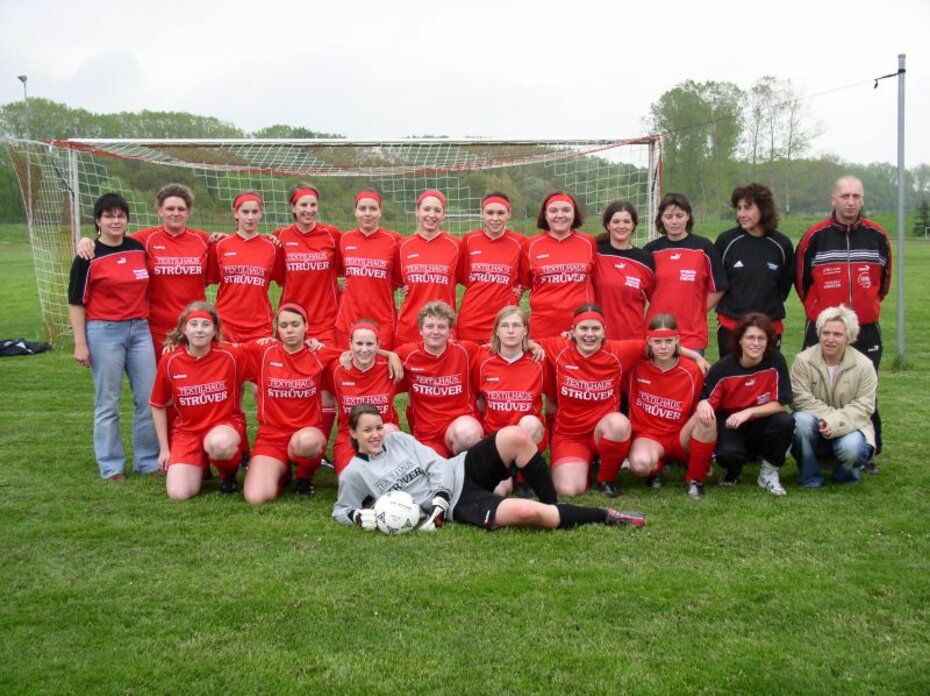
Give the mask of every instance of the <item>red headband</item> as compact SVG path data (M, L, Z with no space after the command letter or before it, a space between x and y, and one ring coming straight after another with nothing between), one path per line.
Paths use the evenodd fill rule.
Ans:
M646 338L677 338L679 334L677 329L661 328L659 329L649 329L646 334Z
M379 208L382 204L382 198L377 192L369 190L365 190L358 193L355 198L356 206L362 199L369 198L377 201Z
M363 321L358 321L352 325L351 330L350 336L354 334L356 330L361 329L367 329L373 332L377 337L379 333L379 326L373 322Z
M262 198L258 195L254 193L243 193L236 197L232 207L235 212L242 204L249 201L257 202L261 206L263 206Z
M288 311L300 315L306 324L307 320L307 314L304 308L298 304L293 302L287 302L278 306L277 315L284 311Z
M417 207L419 207L423 200L428 197L434 197L438 199L441 203L444 209L446 205L446 200L444 195L440 191L436 190L427 190L420 194L417 200Z
M546 199L543 207L547 209L549 205L554 202L562 202L567 203L574 208L575 204L571 197L566 194L560 193L555 193L550 196Z
M573 319L573 323L572 325L573 329L580 323L587 320L592 320L600 322L602 325L605 324L604 316L599 312L593 310L589 310L576 315Z
M306 195L313 195L318 201L320 197L318 190L312 187L299 188L290 196L289 201L292 204L296 203L300 198Z
M500 204L506 207L509 212L511 208L509 201L499 196L489 196L482 200L482 210L488 205L494 203Z
M189 314L185 320L185 324L195 319L205 319L209 321L213 324L215 323L214 317L207 311L203 310L194 310Z

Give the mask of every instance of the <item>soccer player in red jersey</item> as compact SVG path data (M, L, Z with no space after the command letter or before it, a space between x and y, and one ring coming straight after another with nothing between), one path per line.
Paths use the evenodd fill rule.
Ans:
M257 230L264 208L261 196L251 192L238 195L233 204L234 218L237 224L237 232L227 237L223 237L210 247L209 281L219 284L215 307L223 320L226 340L240 342L272 336L272 310L267 288L272 280L281 285L283 281L283 254L277 246Z
M257 416L259 427L243 489L245 499L251 504L261 504L275 499L280 495L290 475L290 462L294 462L297 470L297 493L308 496L314 493L312 479L328 442L322 430L321 388L325 362L324 356L309 349L305 344L308 324L305 310L295 303L282 303L275 316L278 341L264 342L251 341L238 347L248 363L248 372L257 382Z
M708 472L716 441L716 420L699 417L694 411L700 399L703 382L702 368L694 361L678 357L685 352L681 346L676 320L671 314L661 314L651 318L647 332L648 357L633 368L630 375L629 405L633 439L629 454L630 469L638 476L649 477L651 487L659 487L665 459L687 462L686 482L688 495L695 500L703 496L703 482Z
M340 249L345 271L345 284L336 321L336 346L342 347L349 343L349 334L353 323L362 318L370 318L379 325L379 339L380 347L390 350L394 345L397 316L393 291L402 284L399 266L396 262L398 249L402 239L398 233L380 227L382 212L382 199L380 194L370 189L357 193L355 212L358 228L341 236Z
M479 441L483 434L477 415L471 371L472 361L479 349L476 343L450 340L455 317L454 310L444 301L427 302L419 314L421 341L400 345L396 351L403 364L404 386L409 393L408 422L412 435L444 457L464 451Z
M456 305L456 287L457 271L462 251L462 242L441 229L444 216L445 198L441 192L429 189L420 195L416 205L417 229L413 235L402 240L398 250L398 262L405 293L404 299L399 313L395 345L414 342L419 339L418 318L420 310L429 302L435 300L442 301L454 309Z
M338 276L343 274L340 244L341 234L336 228L318 220L319 202L319 193L317 188L306 182L299 182L290 190L289 203L295 223L273 233L280 243L284 259L283 287L280 304L296 303L305 309L309 324L307 333L327 345L335 345L335 326L339 301Z
M757 484L777 497L787 494L780 481L779 470L792 443L795 428L793 418L784 408L793 401L790 377L785 359L777 349L776 325L767 315L754 311L740 318L730 334L731 347L727 354L711 367L703 388L703 400L697 405L697 413L703 422L717 422L716 462L726 470L719 485L731 486L736 484L744 463L759 456L762 460Z
M149 322L156 359L160 357L166 336L174 330L180 312L193 301L204 301L207 277L209 237L204 231L186 227L192 210L194 198L190 188L182 184L171 183L159 190L156 196L158 214L162 220L162 226L138 230L129 236L144 245L149 276ZM94 241L83 237L77 246L77 255L87 260L94 258Z
M349 414L355 406L361 403L368 403L375 406L382 417L386 433L399 429L399 418L394 406L396 384L389 371L388 358L378 355L380 328L372 319L362 319L352 324L350 346L350 363L346 365L332 361L329 366L331 373L330 379L338 407L339 427L333 450L335 472L338 476L356 454L350 442L348 424Z
M555 337L534 339L544 350L554 372L556 411L552 437L550 461L556 490L563 495L576 496L587 490L589 468L594 454L599 454L601 462L597 481L599 490L609 497L620 495L615 480L630 446L630 425L628 419L619 412L621 388L625 374L646 353L644 340L606 341L605 336L605 320L599 306L585 303L575 311L570 339Z
M680 323L681 345L703 353L708 343L707 313L715 306L727 287L727 281L718 250L711 241L692 233L694 222L691 205L684 195L670 192L660 202L655 222L656 228L663 236L648 243L644 248L653 255L656 269L656 283L647 314L647 321L659 314L672 313Z
M570 193L556 192L546 198L537 216L537 227L544 232L529 239L524 249L524 265L527 274L526 281L530 289L529 300L533 322L533 339L558 336L572 327L573 312L579 305L594 302L594 292L591 279L594 267L596 243L593 237L577 230L583 223L583 215L575 198Z
M464 248L459 269L459 281L465 288L456 322L456 337L483 343L492 332L495 314L504 307L518 302L522 293L521 281L526 275L520 268L525 258L521 252L528 238L505 227L511 215L510 199L505 194L493 191L482 199L482 215L485 223L484 228L466 233L462 240Z
M528 340L529 322L527 314L518 306L510 305L501 309L495 318L489 346L481 348L474 361L474 378L484 434L489 434L509 425L518 425L529 433L540 450L544 451L546 447L542 410L542 396L551 380L546 363L535 359Z
M228 494L237 491L236 475L241 457L241 447L247 443L245 418L241 408L241 387L246 369L239 350L235 346L222 342L220 318L214 307L204 302L194 302L181 313L176 330L168 338L177 348L161 360L158 366L151 396L152 414L160 448L159 465L167 471L166 488L169 497L178 500L191 498L200 492L204 473L211 464L219 471L221 478L221 492ZM166 409L171 403L178 412L169 444Z
M129 205L121 195L109 192L97 199L94 206L94 222L99 234L95 244L96 258L88 261L76 255L71 268L68 295L69 311L74 337L74 356L77 363L91 369L95 392L93 441L101 478L116 482L124 478L125 456L119 429L119 419L123 372L128 376L134 403L133 432L133 469L140 473L151 473L158 470L158 446L147 399L152 387L155 371L155 359L147 317L149 313L148 290L150 282L143 245L125 235L129 219Z
M606 322L606 337L611 340L634 339L644 339L646 329L645 316L646 307L655 285L655 264L650 253L632 245L632 238L638 223L638 215L633 203L617 200L607 204L602 219L605 232L597 237L597 249L593 279L595 298L604 311Z

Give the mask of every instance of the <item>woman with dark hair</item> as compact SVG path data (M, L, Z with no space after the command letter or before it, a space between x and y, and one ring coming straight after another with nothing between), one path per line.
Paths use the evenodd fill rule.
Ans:
M530 238L524 248L523 257L534 329L534 339L558 336L571 328L573 312L579 305L594 302L594 292L591 277L593 272L596 243L593 237L577 230L583 223L583 215L577 200L568 192L555 192L546 197L537 216L537 227L543 232Z
M631 371L629 402L633 438L629 454L630 468L635 475L648 478L649 485L655 489L661 486L661 478L665 460L687 462L686 481L688 496L696 500L702 497L704 480L709 471L716 439L716 423L694 413L700 398L703 381L702 367L690 360L679 358L686 353L680 342L676 319L670 314L658 314L650 320L646 336L648 359L642 361Z
M200 492L204 474L212 464L221 475L220 493L231 494L238 490L236 477L243 447L247 446L246 425L241 406L241 394L246 364L238 348L223 341L220 318L215 308L206 302L193 302L180 314L175 331L168 336L168 342L178 347L160 361L151 394L152 415L160 449L158 463L167 472L166 489L169 497L178 500L191 498ZM169 440L166 408L173 404L177 412Z
M462 252L462 241L442 230L446 201L445 196L438 190L427 190L419 195L416 205L417 228L414 234L402 240L398 250L398 263L405 291L404 299L399 312L395 342L396 346L417 341L419 337L418 317L421 309L430 301L443 301L454 309L456 305L456 286L458 269Z
M750 312L761 312L773 320L776 335L773 348L779 348L783 329L782 320L786 315L785 302L793 284L794 251L791 240L777 229L779 218L773 194L767 186L759 183L751 183L733 190L731 204L736 214L738 226L719 234L715 245L721 257L728 285L716 308L718 321L717 340L720 358L729 352L730 336L739 318Z
M271 336L273 313L267 290L272 280L282 285L284 275L282 250L257 229L264 212L263 200L257 193L247 192L237 196L233 203L233 215L237 228L234 234L222 238L210 247L210 282L219 284L216 299L216 308L223 320L226 338L234 343Z
M379 327L379 346L388 350L394 346L397 313L393 291L403 283L396 254L402 238L398 233L381 227L382 196L374 190L364 189L355 196L355 214L358 225L356 229L341 235L340 252L345 272L345 287L341 297L336 324L336 346L343 347L349 343L353 324L363 318L372 319Z
M71 266L68 296L70 318L74 336L74 357L78 364L91 369L95 391L94 422L94 448L101 478L115 482L124 478L125 456L119 429L120 402L123 372L127 375L133 396L134 408L132 439L133 449L133 470L139 473L152 473L158 470L158 446L148 401L155 373L155 355L148 321L149 311L148 294L149 278L144 247L138 241L126 237L130 211L127 201L119 194L109 192L96 200L94 207L94 221L98 234L91 261L76 255Z
M606 338L615 340L643 338L645 334L645 315L646 307L655 284L655 263L651 254L632 245L632 241L638 222L637 210L629 201L615 200L608 204L602 216L602 222L605 232L596 237L597 251L593 279L595 296L599 305L603 308L606 321Z
M326 356L310 349L306 344L308 321L305 309L296 303L282 303L276 312L275 325L278 341L251 341L238 346L246 361L248 374L257 384L256 411L259 426L243 488L244 497L250 504L261 504L278 498L290 478L292 461L296 470L296 488L298 495L310 496L314 494L313 477L319 465L328 440L322 429L324 420L321 398Z
M656 229L662 236L648 243L644 248L653 255L656 269L656 285L648 308L647 321L659 314L670 313L677 318L682 346L704 353L708 342L707 314L716 304L726 287L726 279L717 249L709 240L692 233L694 222L691 204L685 196L679 193L669 193L660 201L655 221Z
M484 343L492 332L495 314L504 307L518 302L522 291L520 283L525 274L521 269L522 250L528 238L507 228L507 223L511 215L511 204L508 196L500 192L493 192L486 195L481 201L481 211L484 221L484 228L466 233L462 240L464 251L459 268L459 281L465 288L457 318L456 333L458 338Z
M758 485L776 496L786 495L780 482L779 471L793 440L794 421L785 408L793 402L790 377L785 359L775 347L776 334L772 322L765 314L755 312L745 315L736 324L731 334L730 352L711 367L703 388L702 399L697 407L697 414L703 423L716 422L717 435L716 460L726 471L720 482L721 486L731 486L737 483L743 464L758 456L762 461L757 481Z
M340 250L340 232L334 227L318 220L320 194L318 189L310 183L301 181L291 188L288 199L294 221L293 225L274 231L274 235L280 242L283 255L283 286L280 304L295 303L306 309L308 323L307 334L328 345L335 345L335 330L339 298L338 276L343 274Z
M558 503L548 468L529 435L519 427L509 426L482 440L472 447L450 459L443 458L408 434L399 431L386 434L378 408L362 403L350 412L349 427L353 445L357 452L340 478L337 499L331 515L337 522L370 531L377 529L373 501L391 490L406 490L423 510L425 520L419 527L419 531L434 532L447 520L491 530L507 527L530 527L550 529L566 529L587 524L602 524L610 526L643 526L646 518L639 513ZM521 471L540 500L504 498L492 493L497 486L512 475L513 468Z

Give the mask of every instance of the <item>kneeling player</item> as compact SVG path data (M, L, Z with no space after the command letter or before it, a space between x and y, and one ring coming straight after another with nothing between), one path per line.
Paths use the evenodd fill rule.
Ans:
M647 333L648 360L642 361L631 370L629 402L633 439L629 454L630 468L638 476L649 477L650 485L659 487L664 461L669 459L687 462L686 482L688 495L695 500L703 496L703 480L708 472L716 441L716 423L703 421L695 412L703 384L703 374L697 364L687 359L681 359L677 322L671 314L658 314L649 323Z
M204 473L212 463L221 475L221 493L233 493L237 490L236 475L241 457L241 448L247 444L245 421L240 398L243 373L242 357L237 347L221 342L220 320L213 306L203 302L192 302L180 315L177 328L168 339L179 347L159 362L150 400L155 428L160 447L159 464L167 472L166 489L171 499L187 499L199 493ZM169 444L166 408L172 403L178 411Z
M411 436L401 432L384 434L383 423L377 408L369 404L360 404L352 409L349 422L351 438L358 452L340 477L338 495L332 516L343 525L355 524L368 532L376 528L375 513L370 506L377 498L391 490L404 490L429 513L420 531L433 531L442 525L447 515L451 520L492 530L508 526L548 528L567 528L593 523L642 526L646 520L641 514L558 503L549 471L527 432L517 426L508 426L452 459L443 458ZM521 470L540 501L496 496L493 491L500 482L511 476L513 466Z

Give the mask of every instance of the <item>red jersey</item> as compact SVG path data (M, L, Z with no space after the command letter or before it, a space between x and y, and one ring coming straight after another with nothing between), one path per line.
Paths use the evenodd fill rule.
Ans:
M308 319L308 335L328 344L333 344L335 336L334 330L339 300L338 276L342 274L342 263L340 247L341 233L334 227L318 222L309 232L302 232L296 224L273 232L282 244L284 270L281 303L295 302L306 310Z
M70 273L68 296L69 305L84 305L86 320L122 321L147 318L149 314L148 289L150 280L143 245L130 238L124 238L118 246L109 246L96 239L94 250L95 257L89 261L75 256Z
M413 435L420 440L432 440L441 439L442 435L455 418L466 415L478 418L475 406L475 394L471 377L471 362L478 349L475 343L450 340L442 355L435 356L426 351L421 342L402 345L396 351L403 363L405 375L401 390L409 391L408 421Z
M517 425L524 416L532 415L543 421L542 396L548 386L546 362L535 362L530 354L525 353L514 362L510 362L498 354L493 354L486 348L482 348L475 357L473 370L476 393L483 403L482 422L485 435L493 433L508 425Z
M626 250L615 249L607 242L598 242L593 281L596 300L605 315L605 334L608 339L618 340L623 339L644 338L646 329L645 316L646 306L655 286L655 265L651 254L642 249L634 248Z
M676 436L694 412L701 395L703 376L698 366L691 360L679 358L676 365L664 371L650 360L644 359L631 370L629 408L633 436L653 437L658 440Z
M706 398L718 415L729 415L738 411L775 401L788 406L793 401L789 373L785 359L780 352L774 351L771 355L763 358L758 365L749 368L743 367L734 354L729 354L714 364L709 371L703 387L702 398Z
M619 411L621 390L626 371L630 370L645 354L645 340L608 341L593 355L585 357L578 350L574 342L560 337L544 339L535 339L545 351L554 371L554 377L557 407L554 429L555 433L573 438L583 438L591 436L598 422L607 414Z
M337 361L331 362L331 381L338 406L339 435L348 439L348 416L353 407L361 403L373 404L381 414L384 423L399 424L399 418L394 406L396 386L389 374L387 358L378 356L370 367L363 371L353 365L346 369Z
M213 343L209 353L201 358L189 354L185 346L180 347L159 361L149 403L154 407L164 409L173 402L178 415L173 425L173 431L197 435L225 420L243 417L240 400L241 385L248 376L238 348L226 343Z
M532 316L531 331L534 340L558 335L571 328L573 312L582 304L595 302L591 277L593 272L596 243L593 237L584 233L575 231L560 241L547 231L529 239L524 250L524 264L528 275L527 279L530 289L529 302Z
M519 304L519 298L514 292L526 274L522 267L524 258L522 250L528 238L510 230L505 230L501 236L493 239L482 229L469 232L462 238L463 250L458 271L460 283L466 287L461 303L456 324L456 337L486 343L492 332L496 313L505 306Z
M216 309L221 318L224 337L230 341L241 342L272 335L272 310L267 288L272 280L282 284L283 268L283 253L266 237L259 234L247 240L237 233L222 239L210 247L209 279L211 283L220 283L216 300Z
M403 285L397 258L398 250L402 237L394 231L378 228L368 236L358 228L341 236L340 251L344 267L345 285L335 325L339 334L345 337L349 335L352 323L363 318L376 320L381 328L379 335L381 347L388 349L393 346L397 320L394 293L395 288Z
M294 432L308 426L321 427L322 419L321 393L324 369L328 356L327 351L312 352L305 347L295 353L289 353L281 343L273 342L262 345L251 341L239 347L247 361L250 373L257 385L257 420L262 427L279 431Z
M663 236L648 243L644 248L654 256L656 271L656 284L648 310L647 321L657 314L664 313L672 314L677 320L681 342L684 347L703 351L708 343L707 309L707 295L727 289L726 275L718 251L710 240L693 234L689 234L680 240L674 242Z
M164 338L175 329L181 312L192 302L205 300L209 249L209 238L206 232L195 229L185 229L176 235L162 227L139 230L131 236L145 246L149 277L150 329L156 340L156 352L160 352Z
M402 239L398 250L399 268L403 284L406 288L406 294L399 314L395 341L397 345L414 342L419 339L417 315L426 303L436 300L443 301L456 308L456 284L457 270L462 250L462 242L443 231L429 241L417 234Z

